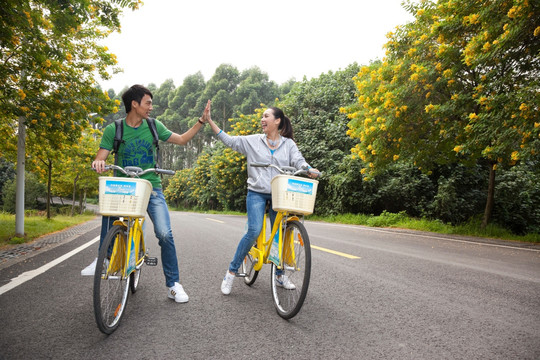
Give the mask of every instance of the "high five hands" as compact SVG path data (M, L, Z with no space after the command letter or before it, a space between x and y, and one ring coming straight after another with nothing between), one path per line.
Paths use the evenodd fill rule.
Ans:
M208 123L211 119L210 115L211 109L211 100L208 100L207 104L203 112L201 119L204 123Z

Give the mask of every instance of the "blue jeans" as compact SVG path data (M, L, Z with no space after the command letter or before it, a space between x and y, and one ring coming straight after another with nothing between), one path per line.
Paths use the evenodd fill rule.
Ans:
M248 228L237 247L236 252L232 261L229 266L229 271L233 273L237 273L245 257L255 242L262 229L265 209L267 200L271 202L271 194L264 194L248 190L246 201L247 214L248 220ZM276 216L276 213L270 205L269 214L272 227Z
M150 197L147 212L154 226L155 235L161 248L161 259L167 287L173 287L175 282L179 282L179 273L175 245L170 222L170 218L168 208L163 193L161 189L154 188ZM100 247L109 229L117 217L102 216L102 226L100 238Z

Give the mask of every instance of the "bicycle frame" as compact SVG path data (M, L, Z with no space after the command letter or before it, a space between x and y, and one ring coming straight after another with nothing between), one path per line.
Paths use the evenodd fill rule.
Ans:
M250 249L249 253L252 257L257 259L257 263L252 267L256 271L260 271L264 263L274 262L270 258L270 256L275 237L278 235L278 263L276 265L278 269L282 269L284 265L283 253L284 240L283 229L287 222L300 219L295 215L290 216L285 212L281 211L277 212L270 236L268 239L266 238L267 216L266 211L263 220L263 226L256 242L257 246ZM290 252L288 255L291 257L290 262L294 264L295 262L294 246L292 244L292 238L287 243L290 247Z
M143 236L142 226L145 220L144 218L139 218L129 217L123 220L116 220L112 225L120 225L130 230L128 236L124 238L124 241L115 241L112 252L107 273L115 272L121 269L122 271L122 278L127 278L134 271L140 269L144 262L145 256L139 258L138 255L141 249L145 249L144 234ZM116 276L111 276L107 275L106 278L112 279L119 278Z

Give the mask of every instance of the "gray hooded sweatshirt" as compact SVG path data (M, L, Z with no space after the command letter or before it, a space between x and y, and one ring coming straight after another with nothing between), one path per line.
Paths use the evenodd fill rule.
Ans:
M292 139L280 136L280 142L278 148L272 153L266 142L266 135L262 134L243 136L230 136L222 131L217 136L226 146L234 150L243 154L247 157L248 185L248 189L260 193L271 194L271 181L274 176L279 175L277 169L261 167L253 167L249 164L256 162L274 164L280 166L288 166L300 169L309 166L299 150L296 144Z

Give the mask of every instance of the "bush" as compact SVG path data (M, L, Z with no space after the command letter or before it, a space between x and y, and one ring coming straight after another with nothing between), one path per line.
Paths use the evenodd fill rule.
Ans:
M450 223L454 225L462 223L479 214L483 214L487 196L487 170L479 165L472 168L467 168L461 165L440 167L437 172L437 176L433 177L437 184L437 189L434 197L425 214L429 217L439 219L446 223Z
M8 162L3 158L0 157L0 205L4 204L3 203L3 188L5 184L6 183L14 179L16 174L15 171L14 166L12 163Z
M37 199L45 197L46 191L45 185L39 183L34 174L26 174L25 183L25 209L40 209L40 203ZM4 211L14 214L16 205L16 179L13 179L5 183L3 190L3 205Z
M536 233L540 233L540 176L533 172L530 165L518 165L506 171L502 171L498 176L495 191L495 201L493 215L493 221L517 234Z

